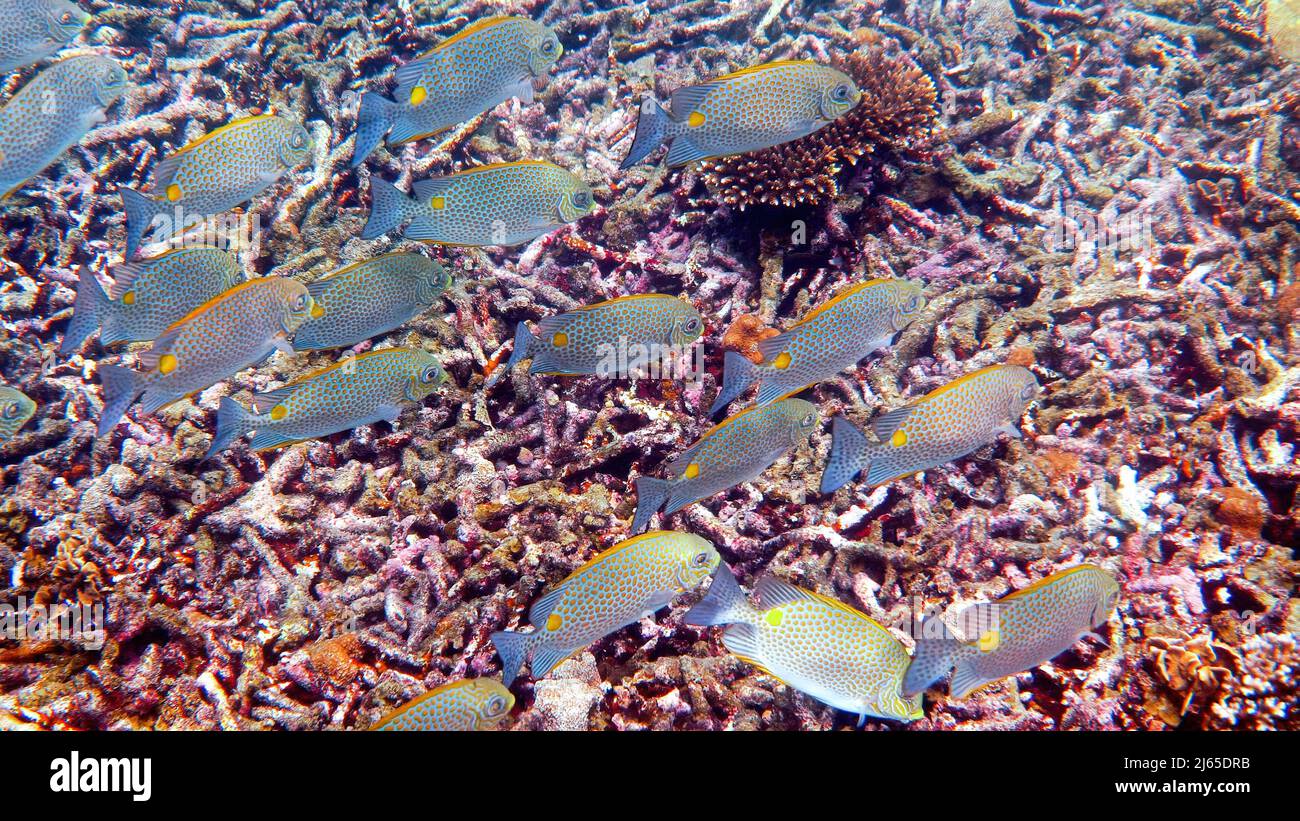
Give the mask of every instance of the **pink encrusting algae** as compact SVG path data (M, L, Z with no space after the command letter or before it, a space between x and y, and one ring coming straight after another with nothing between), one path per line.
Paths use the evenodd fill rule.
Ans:
M102 642L0 632L0 729L367 729L422 694L462 679L502 678L492 634L528 625L527 608L594 557L631 536L638 477L657 476L710 428L728 341L753 360L759 343L860 281L895 278L921 283L924 307L884 347L800 393L821 421L760 475L658 518L656 527L707 540L747 592L764 576L846 606L916 651L911 628L927 610L997 601L1071 567L1094 564L1119 583L1114 608L1052 660L955 698L945 682L928 689L916 721L867 718L866 729L1293 729L1300 532L1300 296L1300 68L1272 40L1263 2L1213 0L996 0L808 2L468 2L398 4L288 0L90 3L93 19L72 49L110 55L127 73L127 89L82 141L0 204L0 381L35 401L35 414L0 444L0 606L80 605L102 614ZM152 414L133 408L103 437L100 364L138 368L147 344L60 353L84 268L105 283L122 262L127 233L119 190L154 192L155 168L181 147L230 122L268 113L303 126L311 149L227 218L252 232L237 257L246 277L278 275L304 283L386 252L424 253L447 268L451 287L403 326L345 349L276 354ZM682 622L706 588L653 603L649 616L581 647L544 677L519 676L500 729L852 729L858 722L726 650L722 630ZM869 107L777 147L670 169L660 152L623 172L640 104L748 67L803 59L878 79L861 88L908 104ZM395 69L478 21L501 13L529 18L554 31L563 49L542 82L437 135L379 148L352 170L360 93L393 94ZM482 166L542 160L575 174L592 199L517 247L420 245L395 232L363 240L374 179L410 184ZM1030 370L1042 390L990 445L920 474L819 493L837 414L870 436L870 422L968 374L1007 362ZM308 374L386 346L432 354L448 377L431 395L411 393L398 418L261 452L241 444L207 455L223 398L244 405ZM607 300L651 292L684 298L702 321L703 366L684 378L533 375L507 366L517 327ZM0 94L7 99L47 63L15 69ZM141 254L165 250L146 233Z

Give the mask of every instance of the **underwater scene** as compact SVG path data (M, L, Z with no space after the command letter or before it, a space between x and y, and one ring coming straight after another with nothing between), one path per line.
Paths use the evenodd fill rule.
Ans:
M0 730L1297 730L1300 510L1300 0L517 0L138 0L0 0L0 699Z

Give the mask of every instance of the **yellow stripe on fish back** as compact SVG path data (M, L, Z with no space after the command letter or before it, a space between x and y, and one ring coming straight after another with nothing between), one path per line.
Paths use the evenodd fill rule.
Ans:
M791 330L804 325L810 322L840 303L869 287L873 287L880 284L893 281L889 278L876 278L853 286L837 294L825 303L819 306L810 313L791 326Z
M802 65L819 65L815 61L807 60L781 60L740 69L736 71L720 76L709 82L715 82L740 78L752 74L779 67Z
M478 21L468 26L446 40L414 58L413 62L434 54L465 39L470 36L492 26L508 21L524 21L528 19L517 16L502 15Z
M211 298L193 309L183 317L170 325L164 330L164 334L191 320L206 311L213 305L222 300L255 284L264 282L275 277L256 277L237 284L226 291Z
M1104 572L1101 567L1089 563L1085 563L1048 576L1035 582L1024 588L1007 595L998 600L1004 602L1023 598L1040 590L1048 585L1064 579L1079 572L1086 570L1093 570Z
M673 299L677 298L670 295L657 293L649 293L647 294L640 294L617 297L590 304L573 309L570 313L576 313L591 310L616 303L625 302L635 300L653 298L668 298Z
M173 152L172 156L178 155L190 152L209 141L233 129L245 124L261 120L275 119L277 115L269 114L255 115L240 119L227 124L194 140Z
M354 365L358 362L381 355L397 352L408 353L408 348L383 348L362 353L351 357L347 357L330 365L323 367L298 378L274 390L280 390L301 385L324 374L346 365Z
M882 630L888 631L885 627L867 615L845 603L838 600L813 591L802 588L797 588L802 592L811 597L833 608L841 611L856 618L864 620L870 623L874 626Z
M597 554L566 576L564 581L577 576L594 566L598 562L603 561L632 547L640 544L648 539L661 537L667 535L679 535L674 531L659 531L650 531L627 540L606 551ZM554 590L554 586L544 592L548 593Z
M976 371L961 377L928 393L911 404L918 405L941 395L971 381L984 374L1007 367L1004 365L992 365Z
M536 160L523 160L512 162L499 162L475 167L455 172L451 176L464 177L479 173L511 167L543 166L565 171L562 167L546 161Z

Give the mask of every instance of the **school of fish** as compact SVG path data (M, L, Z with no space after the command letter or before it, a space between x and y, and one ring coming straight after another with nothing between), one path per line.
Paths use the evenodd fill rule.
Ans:
M500 725L516 704L510 688L524 667L538 680L581 649L672 604L678 597L698 597L683 623L719 628L724 650L818 701L859 717L908 722L921 718L923 693L950 673L952 698L1043 664L1107 623L1120 591L1118 580L1097 564L1074 565L997 600L968 609L981 627L974 635L955 637L935 616L924 623L913 654L894 632L838 599L761 574L749 600L715 544L679 529L644 531L657 513L664 522L682 509L757 478L794 449L803 449L822 423L816 404L796 395L882 351L927 307L921 281L879 278L846 283L837 295L758 347L759 363L729 350L710 417L758 386L752 404L709 428L666 466L667 478L638 475L630 536L593 555L531 603L528 628L493 632L503 680L482 677L449 681L388 714L375 730L484 730ZM154 165L150 194L119 186L125 228L122 262L105 273L113 282L106 288L95 271L83 268L60 352L67 357L83 351L96 333L102 350L148 342L147 349L124 351L138 364L98 363L103 400L98 433L109 436L138 400L141 408L133 423L279 354L349 348L385 336L438 306L455 284L443 265L418 252L392 253L353 262L309 283L282 276L246 277L242 265L218 247L183 247L136 259L147 240L170 245L198 223L249 202L307 163L328 135L276 113L254 113L189 139ZM376 151L442 135L514 99L528 107L566 49L553 29L525 17L503 16L475 21L394 72L395 94L365 91L357 111L350 166L357 169ZM674 91L666 108L650 96L641 101L625 170L666 144L668 167L769 148L814 133L851 111L863 94L848 75L814 60L787 59L746 67ZM360 236L368 240L401 229L407 239L448 246L519 246L576 223L598 208L594 174L530 158L475 166L411 183L409 194L371 174L370 215ZM855 423L836 415L820 491L834 494L861 473L867 488L944 466L1006 436L1019 437L1022 415L1042 390L1032 370L1012 364L974 370L870 422L871 441ZM241 401L221 396L206 459L251 436L246 447L261 452L398 418L430 397L448 379L437 355L418 348L394 346L339 354L330 365ZM690 349L705 336L707 322L684 294L629 294L517 325L509 360L486 377L485 391L527 359L530 376L625 376L627 359ZM0 191L12 197L99 123L128 89L127 71L107 55L78 53L42 67L0 107ZM0 71L16 71L56 55L94 19L68 0L0 0ZM17 436L38 409L32 398L0 385L0 445Z

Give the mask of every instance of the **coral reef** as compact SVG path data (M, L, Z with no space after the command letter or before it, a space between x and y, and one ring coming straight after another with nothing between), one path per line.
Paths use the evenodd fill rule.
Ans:
M129 72L131 86L105 122L0 211L0 373L39 404L35 417L0 449L0 599L103 605L105 644L0 639L0 727L363 729L413 696L457 678L500 673L489 633L516 625L541 591L625 536L636 502L632 477L651 474L706 429L726 342L744 350L760 326L781 328L855 279L905 275L926 283L927 308L888 349L805 393L826 419L841 411L862 420L979 367L1018 358L1046 387L1012 437L948 466L873 489L854 484L827 498L816 491L831 439L825 427L759 478L676 513L664 525L709 538L747 587L763 572L840 599L887 625L923 606L990 600L1074 562L1098 562L1121 581L1119 605L1100 641L1082 642L1050 663L957 700L932 692L914 729L1168 729L1298 728L1294 677L1300 533L1300 332L1296 325L1300 216L1300 68L1269 47L1259 4L1206 0L989 0L750 3L588 0L414 3L224 0L91 2L85 46L111 53ZM154 416L135 415L101 438L97 361L132 363L139 349L59 357L81 265L99 274L121 259L124 231L117 186L146 186L160 157L232 117L270 110L305 122L316 153L244 210L261 231L245 272L311 278L383 251L422 249L395 236L363 241L369 175L408 181L485 162L544 158L579 173L596 194L592 214L520 249L428 248L455 276L445 304L372 343L425 348L443 360L449 384L400 419L258 455L237 447L203 463L220 398L267 390L333 361L329 353L273 358ZM937 126L898 134L909 119L831 141L830 127L808 139L858 157L796 159L813 187L787 207L738 208L758 191L710 187L710 168L618 170L639 97L769 59L854 60L852 54L884 54L897 74L933 82ZM519 680L509 728L850 729L855 722L724 653L715 635L680 623L686 600L592 645L542 681ZM359 91L389 88L392 64L412 58L473 20L506 9L552 25L566 50L533 106L510 102L435 139L415 142L348 170ZM482 383L508 350L515 325L613 296L654 291L687 296L706 320L706 370L701 383L531 377L520 368L486 392Z

